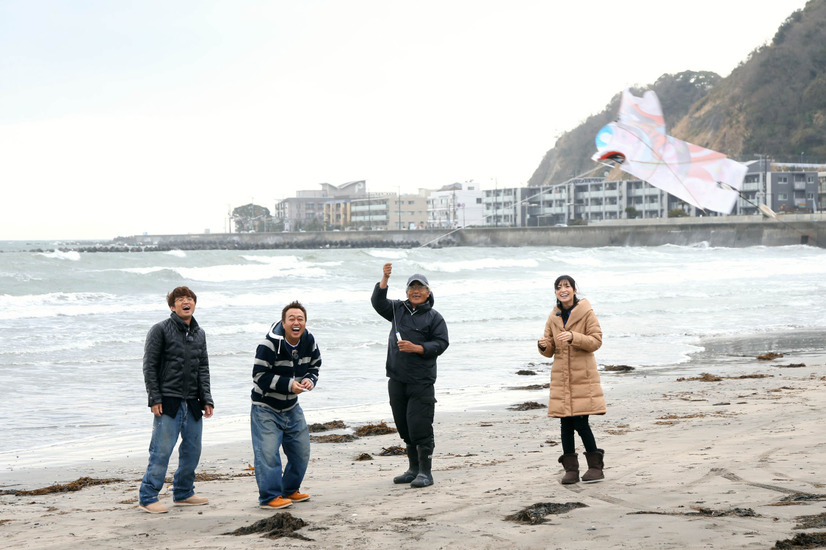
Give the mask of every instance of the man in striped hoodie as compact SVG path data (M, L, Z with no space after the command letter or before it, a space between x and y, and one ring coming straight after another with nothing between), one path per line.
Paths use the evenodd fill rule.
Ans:
M263 341L257 347L252 375L253 379L251 417L251 430L256 480L259 488L259 506L266 509L279 509L310 498L308 494L299 492L309 461L310 449L309 431L297 395L314 389L318 379L321 357L313 335L306 330L306 311L303 305L295 301L284 307L280 321L273 325ZM286 467L282 470L280 451L282 447L287 459Z

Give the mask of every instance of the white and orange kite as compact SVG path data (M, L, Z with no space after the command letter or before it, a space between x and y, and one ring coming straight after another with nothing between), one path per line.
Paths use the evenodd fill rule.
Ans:
M622 95L618 120L603 127L596 136L597 153L591 158L596 161L612 160L622 165L622 170L653 185L699 208L724 213L730 213L737 198L747 169L745 165L729 159L723 154L680 140L666 134L664 119L660 103L654 91L646 91L642 97L636 97L628 89Z

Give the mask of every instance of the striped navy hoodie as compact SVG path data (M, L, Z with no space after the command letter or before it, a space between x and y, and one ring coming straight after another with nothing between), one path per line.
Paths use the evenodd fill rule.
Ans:
M310 379L315 387L317 383L321 361L321 356L313 335L305 330L296 346L291 346L285 338L282 323L279 321L273 325L263 341L257 347L252 374L253 382L251 397L254 404L267 406L278 411L286 411L298 404L298 395L290 391L293 380L300 381L305 378Z

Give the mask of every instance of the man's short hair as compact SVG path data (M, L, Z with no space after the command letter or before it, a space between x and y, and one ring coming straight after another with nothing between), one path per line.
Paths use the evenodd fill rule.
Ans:
M188 297L192 298L193 302L197 303L197 297L195 293L190 289L186 286L180 286L171 291L167 296L167 301L170 308L174 306L176 299L180 297Z
M307 313L305 308L299 301L294 301L283 307L281 319L282 323L285 321L287 311L291 309L298 309L302 311L305 317L305 322L307 318Z

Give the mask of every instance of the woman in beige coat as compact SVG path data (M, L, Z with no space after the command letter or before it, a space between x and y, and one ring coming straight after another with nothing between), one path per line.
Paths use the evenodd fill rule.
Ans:
M575 448L574 432L578 433L582 440L589 469L582 477L583 482L597 482L603 479L603 450L598 448L589 424L589 415L605 414L606 407L594 353L602 345L602 332L598 321L588 300L577 298L575 281L571 276L563 275L557 278L554 285L557 304L547 320L543 337L538 340L538 350L544 357L554 357L551 374L549 409L548 416L561 418L561 434L563 453L559 460L566 472L561 481L564 485L579 482L579 466Z

